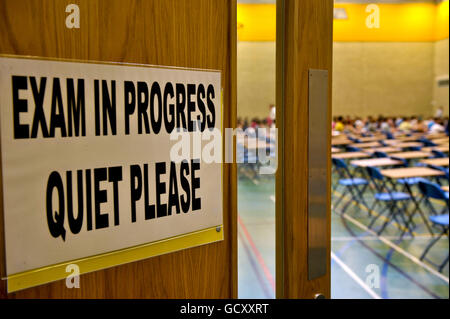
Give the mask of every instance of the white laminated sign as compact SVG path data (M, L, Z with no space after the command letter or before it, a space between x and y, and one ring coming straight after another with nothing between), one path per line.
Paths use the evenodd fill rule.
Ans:
M8 276L44 267L177 237L222 226L222 192L221 163L206 163L190 155L182 161L176 161L170 156L177 141L170 136L181 130L191 137L197 132L214 129L221 130L221 75L219 71L158 67L140 65L72 62L13 57L0 57L0 108L3 208L5 235L6 269ZM165 248L165 253L179 248Z

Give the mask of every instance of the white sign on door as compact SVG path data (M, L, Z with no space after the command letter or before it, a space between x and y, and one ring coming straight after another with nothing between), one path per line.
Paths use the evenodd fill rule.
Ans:
M175 142L170 140L170 133L180 127L191 133L197 130L221 129L221 74L217 71L184 69L131 65L86 63L5 57L0 57L0 123L7 275L152 242L216 226L222 225L222 187L220 163L205 163L191 158L179 163L171 162L170 149Z

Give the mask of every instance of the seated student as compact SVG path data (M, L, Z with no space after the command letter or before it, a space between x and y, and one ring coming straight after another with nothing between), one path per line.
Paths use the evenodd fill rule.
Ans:
M360 119L362 118L357 117L354 123L354 132L357 134L361 134L365 133L365 123Z
M416 123L417 124L412 125L412 130L415 132L424 133L428 131L428 128L425 122L421 117L418 117Z
M397 129L404 120L403 117L397 117L397 119L395 121L395 127L396 125Z
M236 128L243 129L244 125L243 121L239 116L237 119L237 123Z
M432 124L429 130L429 133L441 133L445 132L445 128L441 119L435 118L433 122L433 126Z
M356 117L354 123L355 128L358 127L360 127L364 125L364 123L360 117Z
M377 121L374 120L372 116L369 116L366 124L366 128L368 132L376 132L378 128L378 124Z
M433 118L429 118L426 122L425 120L425 123L427 127L427 131L430 131L431 128L435 123Z
M257 127L258 129L257 120L256 118L253 118L251 122L251 123L246 130L246 133L251 137L255 137L257 133Z
M257 130L257 127L258 129L260 122L259 124L259 119L255 117L256 118L253 118L251 123L250 125L253 129Z
M353 133L353 128L351 124L351 120L347 117L343 119L344 128L344 132L348 134L349 133Z
M395 126L395 122L393 117L390 117L388 120L388 122L391 128L391 131L392 133L397 131L396 127Z
M410 124L412 128L412 129L417 125L418 121L418 120L416 116L411 116L410 119Z
M343 121L343 117L341 116L340 115L337 119L337 122L335 126L335 130L341 132L343 132L345 128Z
M245 131L249 126L249 123L248 118L245 118L244 120L242 129Z
M268 124L268 119L264 118L261 122L260 120L260 126L261 128L265 128L270 127L269 122Z
M379 120L380 122L380 131L384 133L392 133L392 131L393 121L386 118L381 117Z
M398 127L399 130L404 132L408 132L412 130L412 126L408 118L406 116L405 118L400 124Z

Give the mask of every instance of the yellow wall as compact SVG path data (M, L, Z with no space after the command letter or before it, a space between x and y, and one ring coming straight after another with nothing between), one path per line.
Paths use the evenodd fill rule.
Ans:
M276 4L238 4L237 7L238 41L275 41L276 27Z
M449 37L449 1L447 0L437 5L426 3L411 3L389 4L383 3L377 4L380 11L380 23L379 28L368 28L365 21L371 12L366 12L367 4L343 3L334 4L336 8L345 8L348 18L344 20L334 20L334 28L333 33L334 41L345 42L418 42L442 40ZM243 41L275 41L276 27L276 4L238 4L237 10L238 32L238 40Z
M449 0L448 0L441 2L437 7L436 11L435 28L435 40L437 41L450 38L449 37Z
M336 4L335 8L345 8L349 19L343 20L334 20L334 41L343 42L422 42L439 40L448 37L448 1L447 1L438 6L428 3L378 4L380 21L379 28L368 28L366 24L367 17L374 11L366 12L367 4ZM447 28L443 27L446 23Z
M364 11L367 5L357 4L336 4L336 7L345 7L349 19L334 21L333 99L333 114L376 115L380 114L400 115L421 114L427 116L433 114L436 107L440 105L448 106L448 88L437 88L435 78L440 75L448 74L448 49L449 1L447 0L437 5L426 3L390 4L378 4L380 11L380 29L370 29L366 27L366 18L371 13ZM269 104L274 103L275 97L275 32L275 4L238 4L238 38L240 42L238 46L238 112L240 116L252 116L266 117Z
M439 105L447 106L446 110L448 114L448 88L438 88L436 84L436 76L448 75L448 0L438 5L428 4L380 4L380 29L360 28L361 24L365 26L364 18L369 14L364 11L365 5L344 4L350 20L334 20L335 31L333 75L333 114L338 115L415 115L432 116Z

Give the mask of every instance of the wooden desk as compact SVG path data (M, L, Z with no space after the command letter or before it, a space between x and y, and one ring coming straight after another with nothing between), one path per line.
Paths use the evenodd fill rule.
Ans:
M427 177L440 176L444 175L444 172L437 170L429 168L423 167L409 167L407 168L398 168L381 170L381 174L389 178L394 179L406 178L419 177Z
M419 136L406 136L402 137L397 137L396 140L398 140L402 142L406 142L415 141L419 139L421 137Z
M401 142L393 145L393 146L402 148L415 147L422 147L423 145L423 143L417 142Z
M366 153L362 152L346 152L344 153L334 154L333 153L332 158L341 159L346 159L359 158L363 158L370 157L370 155Z
M420 138L420 137L425 135L425 133L419 133L421 132L414 133L410 133L408 134L404 132L396 132L392 134L396 137L394 138L407 137L413 137Z
M354 166L365 167L376 167L385 166L398 165L402 164L402 162L397 160L394 160L390 158L371 158L373 159L355 160L351 161L350 164Z
M338 148L332 147L331 150L332 154L337 153L343 152L342 151L342 150Z
M449 186L442 186L442 190L446 192L449 192Z
M357 139L362 143L369 142L373 142L382 140L386 138L385 136L374 136L370 137L361 137Z
M353 143L352 141L345 139L334 139L336 140L332 140L331 144L334 146L343 145L347 145Z
M370 154L372 154L377 151L379 152L390 153L396 152L400 152L403 150L400 148L392 147L386 146L388 147L378 147L374 148L364 149L364 152L366 152Z
M411 152L406 152L390 153L389 156L391 157L395 157L403 159L407 159L426 158L432 156L433 154L428 152L418 151L413 151Z
M446 158L440 158L428 159L420 161L420 163L423 163L428 165L441 166L449 166L449 159L448 157Z
M426 138L431 140L434 139L439 138L443 138L447 137L446 133L433 133L425 135Z
M449 143L449 139L448 137L446 138L433 139L432 142L439 145L440 144L447 144Z
M402 141L395 139L387 139L382 142L386 145L394 146L394 145L402 142Z
M337 137L341 135L342 133L338 131L332 131L332 137Z
M354 143L350 144L350 146L360 148L366 148L379 147L380 145L380 143L376 142L369 142L365 143Z
M410 167L406 168L399 168L380 170L381 174L389 179L395 189L393 181L395 179L407 178L424 177L428 177L441 176L445 174L442 171L424 167ZM412 221L416 211L419 212L420 215L429 232L432 234L433 233L428 221L420 207L419 203L416 199L412 190L411 186L407 183L405 183L406 190L407 190L415 206L414 210L409 216L405 227L409 228L408 226Z
M440 146L432 147L428 147L422 148L422 151L429 152L433 151L431 150L436 150L442 152L447 152L448 154L449 150L449 145L442 146L442 145Z

